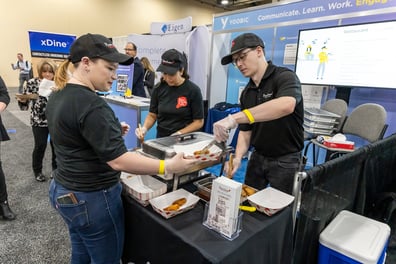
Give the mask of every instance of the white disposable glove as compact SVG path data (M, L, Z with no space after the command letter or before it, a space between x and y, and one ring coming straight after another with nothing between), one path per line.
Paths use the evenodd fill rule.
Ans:
M186 171L192 166L197 163L199 161L193 158L184 158L184 154L180 152L170 159L166 159L165 162L165 174L175 174L180 173Z
M130 126L125 122L121 122L122 134L122 136L126 135L129 131L130 130Z
M140 141L143 141L146 133L147 133L147 127L146 129L143 125L143 127L137 127L135 130L135 134Z
M234 158L233 161L232 167L230 170L229 165L230 167L229 162L227 162L225 163L224 172L227 177L232 178L233 176L239 168L241 164L241 159L239 158Z
M229 130L237 127L237 125L238 125L236 121L232 116L230 113L227 117L214 123L213 126L213 130L215 138L216 141L220 143L220 142L224 142L228 140L229 134Z

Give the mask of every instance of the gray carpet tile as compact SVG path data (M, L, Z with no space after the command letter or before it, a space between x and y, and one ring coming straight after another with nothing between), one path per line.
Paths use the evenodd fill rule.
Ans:
M29 111L20 111L14 97L16 89L10 89L9 92L12 100L6 111L2 113L2 118L11 138L10 141L2 142L1 147L1 158L6 178L10 206L17 215L17 219L13 221L5 221L0 218L0 264L16 264L35 263L39 264L52 263L57 263L61 264L70 262L70 243L67 229L63 221L50 205L48 199L48 189L49 181L43 183L37 182L34 178L31 163L31 158L33 146L33 137L29 121ZM50 176L51 168L51 159L50 146L48 145L44 160L44 166L43 173Z

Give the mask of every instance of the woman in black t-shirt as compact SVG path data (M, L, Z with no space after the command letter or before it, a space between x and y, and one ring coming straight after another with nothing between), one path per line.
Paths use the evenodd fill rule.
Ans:
M187 72L187 61L186 56L175 49L171 49L162 54L162 60L157 70L163 73L160 82L153 91L151 99L149 113L142 127L139 127L134 131L139 139L143 140L146 133L154 124L157 120L157 138L188 133L199 130L203 125L204 121L203 110L203 103L201 91L197 85L190 81Z
M127 55L119 53L115 47L109 39L99 34L85 34L74 41L70 48L70 56L60 65L55 77L56 88L49 98L46 110L49 131L54 144L57 160L57 167L49 188L50 203L61 215L69 230L71 245L71 263L96 263L119 264L124 246L125 225L124 220L124 211L121 196L122 187L120 181L121 171L134 174L147 175L173 173L180 173L196 164L195 160L183 158L183 153L178 154L170 159L160 160L144 156L136 152L129 152L126 147L122 136L128 132L129 126L119 122L113 111L105 100L97 95L96 91L107 92L116 78L118 65L129 65L133 62L133 58ZM69 66L73 69L69 76Z

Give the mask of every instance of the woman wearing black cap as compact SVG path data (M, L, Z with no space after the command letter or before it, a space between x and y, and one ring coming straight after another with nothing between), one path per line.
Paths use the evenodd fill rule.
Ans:
M59 66L55 79L56 89L49 98L46 112L50 134L54 144L58 168L54 174L54 178L50 185L49 193L51 204L60 214L69 228L72 250L71 263L119 263L122 254L124 238L124 216L121 196L120 171L138 174L159 174L180 172L194 165L194 160L183 159L183 154L177 155L173 158L166 161L148 158L142 155L127 151L122 135L126 133L129 127L121 125L108 105L102 98L96 95L95 91L108 91L116 77L117 64L129 65L134 59L127 55L119 53L109 39L101 35L93 34L87 34L78 38L71 46L69 58ZM68 76L68 69L70 61L74 67L72 75Z
M188 133L199 130L203 125L204 121L203 110L203 103L201 91L197 85L190 81L187 72L187 60L186 56L175 49L170 49L162 54L161 59L161 63L156 70L163 73L161 81L154 90L151 97L149 113L142 127L136 129L135 133L140 140L143 140L146 133L154 124L157 120L157 138Z

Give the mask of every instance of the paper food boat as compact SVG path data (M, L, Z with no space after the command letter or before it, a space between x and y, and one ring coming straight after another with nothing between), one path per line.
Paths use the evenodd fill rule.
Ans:
M248 197L248 200L251 205L257 208L257 210L266 214L270 216L278 212L293 202L295 196L292 196L276 189L271 187L262 190Z
M167 185L151 176L147 175L138 175L122 173L121 176L121 182L123 183L125 191L133 198L146 207L149 203L149 200L156 197L166 193L167 189Z
M178 189L178 190L171 192L149 200L149 202L152 206L155 211L167 219L187 211L195 207L200 198L197 196L183 189ZM176 200L180 199L182 198L186 198L187 202L176 211L164 211L164 209L170 205Z

